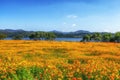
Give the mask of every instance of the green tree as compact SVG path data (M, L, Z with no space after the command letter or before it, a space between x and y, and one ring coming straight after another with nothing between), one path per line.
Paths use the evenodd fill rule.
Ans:
M13 36L13 38L11 39L16 40L22 40L23 36L24 35L19 35L21 34Z
M115 37L113 37L115 36L111 37L110 42L115 42Z
M44 40L45 36L46 36L46 32L41 31L37 33L39 33L39 38L42 40Z
M5 34L0 33L0 40L7 38L7 35Z
M29 35L30 40L31 39L36 40L40 40L40 36L39 32L35 32Z
M91 37L93 41L97 41L97 42L102 40L102 35L100 33L96 32L97 33L94 33Z
M83 36L83 40L81 41L90 41L91 39L91 35L87 34L88 35Z
M36 40L40 40L40 33L39 32L35 32L35 36L34 36Z
M33 33L32 32L29 36L30 39L34 39L35 38L35 34Z
M39 40L45 40L43 39L48 40L53 40L57 37L56 36L54 33L50 32L34 32L36 33L32 33L29 37L30 39Z
M116 42L120 42L120 32L116 32L114 38Z
M110 33L105 33L104 35L103 33L102 40L104 42L110 42L112 39L112 34Z
M47 32L49 33L46 33L45 38L45 40L53 40L57 37L56 36L54 33L50 32Z

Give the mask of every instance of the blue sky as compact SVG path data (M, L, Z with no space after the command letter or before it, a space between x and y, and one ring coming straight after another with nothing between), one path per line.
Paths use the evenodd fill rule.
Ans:
M111 32L115 32L120 31L120 0L0 0L0 29L22 29L26 30L43 31L49 31L53 30L66 31L66 32L70 31L83 30L95 31L104 32L102 31Z

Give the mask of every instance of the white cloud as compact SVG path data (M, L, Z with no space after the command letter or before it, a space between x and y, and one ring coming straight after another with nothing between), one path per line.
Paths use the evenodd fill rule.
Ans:
M74 19L79 17L76 15L67 15L67 18L71 18Z
M72 27L76 27L78 25L76 24L72 24Z

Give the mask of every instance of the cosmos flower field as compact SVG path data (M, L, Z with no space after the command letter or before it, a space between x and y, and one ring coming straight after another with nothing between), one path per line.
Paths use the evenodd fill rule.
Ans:
M20 40L1 40L0 43L0 80L120 80L120 45L119 43L115 43L89 42L67 42L47 41L36 41L28 40L30 41Z

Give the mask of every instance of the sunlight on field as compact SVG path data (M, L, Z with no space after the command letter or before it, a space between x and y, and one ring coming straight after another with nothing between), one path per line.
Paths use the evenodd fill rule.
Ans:
M67 42L47 41L23 41L25 40L17 41L11 40L10 42L9 40L3 41L1 39L0 44L0 79L3 80L90 80L120 80L120 44L118 43L94 43L88 42L90 43L72 42Z

